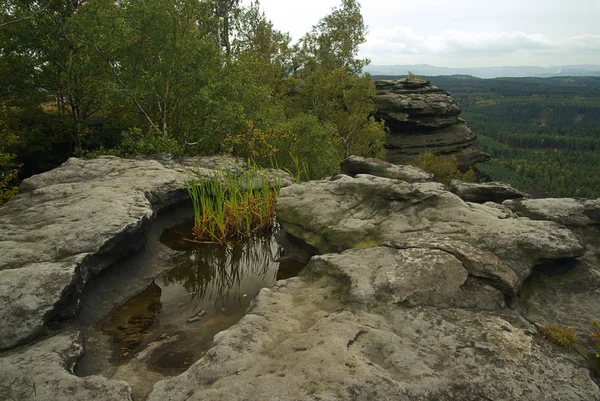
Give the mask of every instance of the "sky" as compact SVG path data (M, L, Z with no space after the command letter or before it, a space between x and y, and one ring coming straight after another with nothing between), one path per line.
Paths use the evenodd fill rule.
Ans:
M445 67L540 66L546 67L562 65L600 64L600 0L411 0L361 0L362 12L368 31L367 42L361 46L360 56L369 58L374 65L395 64L427 64ZM334 7L340 4L341 0L305 0L298 2L279 0L261 0L260 4L277 29L291 34L296 41Z

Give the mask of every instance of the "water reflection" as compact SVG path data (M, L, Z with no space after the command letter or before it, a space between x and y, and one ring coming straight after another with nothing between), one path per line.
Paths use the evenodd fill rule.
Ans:
M280 253L279 248L271 236L267 238L257 238L238 245L224 247L210 244L196 244L194 249L174 258L176 267L164 275L161 280L166 285L181 284L189 296L189 303L213 301L215 305L223 305L227 303L236 302L241 305L244 298L248 298L248 293L242 292L242 283L251 277L254 287L271 286L276 281L277 267L277 261Z

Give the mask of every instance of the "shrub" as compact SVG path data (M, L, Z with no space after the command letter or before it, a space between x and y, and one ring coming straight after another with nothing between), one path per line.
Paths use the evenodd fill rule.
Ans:
M548 340L554 343L567 349L569 349L578 342L577 335L573 329L561 326L554 323L543 326L544 332Z
M433 174L435 180L444 184L449 185L451 180L455 179L468 182L473 182L475 178L475 174L472 168L463 173L458 167L458 163L455 157L439 156L434 155L432 152L426 152L421 154L411 161L408 164L418 167Z

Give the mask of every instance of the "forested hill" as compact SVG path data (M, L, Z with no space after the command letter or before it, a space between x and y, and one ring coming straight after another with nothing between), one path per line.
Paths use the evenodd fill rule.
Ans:
M437 86L451 92L463 110L463 116L479 136L479 147L492 155L492 161L476 166L495 180L505 181L525 190L537 189L546 191L556 196L600 197L600 77L509 78L481 79L468 76L451 76L424 77ZM395 79L400 77L375 76L374 79Z

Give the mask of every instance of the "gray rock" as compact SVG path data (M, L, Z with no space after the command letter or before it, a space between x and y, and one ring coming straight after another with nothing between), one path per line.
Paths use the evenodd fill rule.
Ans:
M417 167L406 165L395 165L388 162L372 158L365 158L358 156L349 156L341 162L341 169L344 174L353 176L357 174L367 174L394 179L402 180L408 182L424 182L433 180L433 175Z
M453 254L437 249L418 248L400 249L385 247L374 247L365 249L352 249L339 254L329 254L313 257L307 267L312 272L339 278L350 283L348 291L342 294L342 300L374 307L383 305L384 303L401 304L408 306L425 305L443 307L456 307L486 309L499 309L505 306L503 294L482 282L478 285L469 285L469 273L461 261Z
M77 377L73 374L73 368L76 362L83 354L83 346L81 338L77 332L66 332L37 342L25 348L19 349L3 354L0 360L0 396L2 400L23 401L37 400L52 401L90 401L131 401L131 388L126 382L111 380L98 376L91 376L83 378Z
M397 123L432 128L441 128L457 123L460 110L456 102L449 93L436 87L429 85L427 81L422 81L421 90L411 90L418 89L407 80L397 81L376 81L376 102L378 109L377 115L393 124Z
M386 303L372 310L344 304L341 299L350 284L338 278L306 276L280 282L271 290L263 289L250 307L247 315L235 326L215 336L214 346L205 356L182 375L156 383L149 397L149 401L209 400L213 401L270 400L349 400L402 400L429 401L480 400L484 399L536 401L553 399L591 401L600 400L600 393L582 359L545 342L532 326L510 310L492 313L451 308L419 306L408 308Z
M81 289L90 278L123 256L143 246L149 223L158 210L189 199L184 183L189 177L187 169L195 165L202 173L210 175L217 169L230 168L234 171L243 171L246 165L225 157L216 157L187 159L177 162L164 157L160 160L146 159L120 159L113 156L89 160L71 158L57 169L29 178L23 182L20 193L0 209L0 321L8 323L0 325L0 349L6 349L31 340L40 334L47 321L71 317L77 312ZM290 183L289 174L277 173L285 186Z
M555 221L568 226L584 226L600 224L600 199L549 198L541 199L526 199L508 200L502 203L520 216L526 217L537 220L548 220Z
M449 190L464 200L470 202L482 203L490 201L490 202L501 203L506 200L510 199L525 198L529 196L525 193L520 191L508 184L498 182L472 183L456 180L452 180L449 187Z
M592 331L592 321L600 321L600 269L583 262L576 263L558 262L552 266L548 266L542 271L534 271L523 287L521 294L525 315L529 320L537 323L542 326L547 324L554 323L575 329L583 343L589 342L591 347L593 345L587 334Z
M449 93L432 85L427 81L419 79L402 79L397 81L376 81L376 102L378 107L377 118L384 121L389 131L386 140L387 155L386 160L395 164L404 164L418 154L428 151L438 155L456 158L461 169L465 170L477 163L489 160L490 156L476 149L475 145L476 135L463 119L459 119L460 109Z
M462 256L469 274L494 280L497 288L509 295L514 295L524 279L528 277L534 265L546 260L576 257L584 253L585 247L581 238L558 223L517 218L507 218L503 210L473 203L466 203L457 196L444 190L440 183L408 183L396 180L358 174L354 179L343 174L326 181L317 181L288 187L282 190L277 202L277 215L282 227L288 234L301 240L315 249L319 254L339 252L358 246L363 242L374 242L378 244L392 244L397 248L423 247L450 251Z

